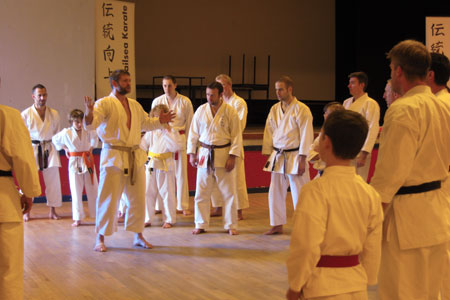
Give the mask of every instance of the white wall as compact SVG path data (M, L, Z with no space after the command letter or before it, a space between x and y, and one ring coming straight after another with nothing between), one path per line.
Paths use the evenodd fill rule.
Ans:
M63 127L68 127L67 115L73 108L81 108L84 112L83 99L84 95L94 96L95 71L95 8L93 0L0 0L0 75L1 79L0 96L0 103L8 105L20 110L32 105L31 89L36 83L41 83L47 87L48 97L47 105L60 111Z

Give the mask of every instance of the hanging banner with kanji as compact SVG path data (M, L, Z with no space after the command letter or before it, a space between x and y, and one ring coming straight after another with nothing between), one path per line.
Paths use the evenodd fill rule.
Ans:
M131 93L126 96L136 99L135 56L135 27L134 20L135 4L128 2L110 0L108 1L102 0L97 0L96 5L96 97L99 98L109 95L111 91L111 86L109 80L109 76L114 70L123 69L130 73L132 81L132 86Z
M428 49L432 52L440 53L450 57L450 17L426 17L426 45Z

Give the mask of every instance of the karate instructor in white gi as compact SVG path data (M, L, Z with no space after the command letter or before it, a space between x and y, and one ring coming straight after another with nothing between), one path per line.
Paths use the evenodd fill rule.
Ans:
M52 142L52 137L60 131L60 117L58 111L47 106L47 99L48 95L46 87L41 84L37 84L32 89L32 97L35 104L24 110L21 114L26 126L29 130L37 167L42 173L45 186L45 194L49 211L49 218L55 220L61 219L56 212L56 207L61 207L62 203L62 196L59 169L61 166L59 153L56 149ZM22 215L25 222L29 221L30 217L30 211Z
M426 81L431 61L430 53L422 43L410 39L399 43L390 50L387 57L390 61L392 90L402 95L389 108L385 114L383 128L380 138L380 147L374 176L371 183L381 196L385 212L383 228L382 257L379 278L379 295L381 300L439 299L440 286L448 260L447 246L450 240L450 207L448 195L445 189L441 188L442 182L447 179L450 161L450 112L448 106L433 94Z
M187 148L191 165L197 168L197 176L195 200L195 230L191 233L196 234L204 233L209 226L210 216L210 200L215 182L224 202L224 228L231 235L237 235L237 197L235 167L236 156L240 158L242 146L242 137L239 118L234 108L224 102L222 97L223 87L220 82L212 82L207 86L206 93L208 103L201 105L197 110L194 115L190 130Z
M112 91L110 95L99 100L94 103L90 97L85 97L85 110L84 125L86 130L96 129L99 137L103 143L100 161L100 171L99 190L97 200L96 230L97 236L94 251L105 252L107 249L104 243L104 236L113 234L117 229L117 221L116 223L118 204L123 192L126 196L127 205L124 228L129 231L135 232L134 245L145 248L152 248L151 244L146 241L142 234L145 218L145 176L144 165L147 159L147 155L139 146L141 139L141 131L146 131L163 128L162 124L170 122L174 117L174 112L161 113L159 118L150 118L137 101L126 97L131 90L131 76L126 70L115 70L110 77Z

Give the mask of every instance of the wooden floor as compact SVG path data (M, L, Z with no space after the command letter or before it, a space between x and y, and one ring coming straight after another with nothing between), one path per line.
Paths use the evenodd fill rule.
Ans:
M283 299L287 288L287 275L285 263L287 257L292 219L292 205L289 197L288 206L288 223L285 227L285 234L276 236L266 236L262 234L269 228L267 198L267 193L249 195L251 208L244 211L245 220L239 222L239 236L229 236L224 232L221 218L212 218L211 227L206 234L195 236L191 234L193 227L193 216L178 215L178 221L175 227L163 230L158 224L144 230L145 237L154 245L154 249L146 250L132 247L133 233L124 231L121 226L118 232L105 240L109 252L99 253L93 251L95 236L93 223L75 228L71 227L71 204L66 201L58 211L63 217L60 221L53 221L46 219L48 211L45 204L34 204L32 214L33 219L25 225L25 299L199 299L225 299L229 300L266 299ZM369 289L369 299L377 300L376 289ZM194 201L191 196L191 207Z

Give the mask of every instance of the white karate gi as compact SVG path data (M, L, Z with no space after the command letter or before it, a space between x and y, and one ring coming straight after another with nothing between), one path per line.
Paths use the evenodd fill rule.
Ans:
M45 194L47 201L47 205L51 207L60 207L62 204L62 196L59 169L61 166L59 153L51 142L52 136L60 131L60 117L57 111L47 106L46 109L44 122L42 120L33 104L32 106L24 110L21 114L30 133L31 140L42 141L49 141L43 145L42 150L43 151L49 150L48 164L48 168L42 170L43 177L45 185ZM39 169L38 156L38 144L32 144L37 166Z
M449 260L448 262L447 269L446 273L444 274L443 281L441 285L441 300L450 300L450 243L447 245L449 246L447 251ZM435 95L441 100L448 106L450 106L450 93L446 90L448 89L442 89L442 90L436 93ZM450 197L450 180L448 176L447 179L443 182L442 189L448 194L447 197Z
M237 209L245 209L249 207L249 203L246 182L245 174L244 155L244 150L242 146L241 157L236 157L235 164L236 172L235 170L236 176L237 192L238 196ZM241 133L242 135L246 125L248 110L247 105L244 99L240 97L234 92L233 95L226 101L223 102L228 104L234 108L239 116L241 128ZM220 193L217 187L214 187L211 199L213 207L222 207L223 203L223 199L220 197Z
M367 284L374 285L377 281L377 277L381 256L381 241L383 216L380 195L357 174L353 166L333 166L326 168L321 177L304 185L300 194L300 201L294 214L294 225L292 230L289 256L287 261L289 288L296 291L302 290L306 299L361 291L367 292ZM328 267L316 267L321 255L344 256L359 255L360 264L353 267L332 268Z
M314 158L319 154L318 152L318 148L321 135L320 132L317 137L314 140L311 146L307 159L307 161L313 164L313 168L319 171L316 176L315 178L321 177L319 172L324 170L326 166L325 162L320 159L321 158L315 159Z
M94 166L92 179L82 156L71 156L68 161L69 181L71 191L73 220L81 220L85 218L82 199L83 188L85 188L88 201L88 209L90 217L95 217L95 204L97 196L98 182L96 172ZM81 131L81 139L78 135L74 127L64 129L52 137L52 142L59 151L65 146L70 152L88 152L97 145L98 138L95 131L87 131L83 129Z
M176 184L177 206L177 210L189 210L189 188L188 183L187 162L186 147L187 137L194 112L192 104L189 98L178 93L172 106L170 105L166 95L162 95L154 99L152 103L152 108L159 104L165 104L176 114L175 118L170 122L170 126L175 130L178 130L183 138L182 139L180 145L180 149L178 152L178 158L175 162L175 176L177 180Z
M367 93L364 93L363 95L354 101L353 97L348 98L344 101L343 105L346 109L354 111L359 113L365 117L368 123L369 129L367 137L365 142L361 150L369 153L366 158L365 165L357 169L357 174L363 177L364 180L367 181L370 167L371 163L371 153L378 136L379 132L379 125L380 111L379 104L373 99L369 97ZM356 167L356 158L353 163Z
M0 177L0 290L0 299L23 299L23 286L24 244L24 239L22 215L22 211L20 201L20 196L15 183L13 177ZM25 196L32 198L41 195L41 190L39 180L30 140L30 135L22 120L20 113L15 109L0 104L0 170L5 171L13 171L19 186Z
M383 247L379 284L380 299L437 299L447 259L447 244L450 238L449 218L450 220L450 207L447 194L443 188L415 194L394 195L401 186L412 186L434 181L447 179L450 160L450 131L448 127L450 123L450 111L432 93L428 86L421 85L412 88L390 106L386 113L380 139L380 147L374 176L370 184L380 193L383 203L391 203L385 213Z
M307 106L294 98L284 113L280 102L272 106L266 121L263 140L262 155L270 155L264 169L266 171L272 172L268 198L269 202L270 222L271 226L276 226L286 224L286 203L287 189L290 186L294 208L297 206L298 198L302 185L309 181L309 167L307 161L305 164L305 173L301 176L297 175L300 158L300 155L308 156L309 151L313 138L312 114ZM294 151L278 153L274 148L285 150L298 149L298 151Z
M198 159L197 178L195 200L195 220L196 228L201 229L206 229L209 227L210 213L210 200L215 180L224 202L224 228L227 230L237 228L237 197L235 177L235 168L230 172L225 171L225 165L229 155L240 156L242 151L242 137L240 127L239 118L234 108L225 103L220 106L214 117L212 114L210 105L207 103L200 106L195 113L192 122L188 139L187 154L193 154L197 153ZM221 146L230 143L230 146L222 148L214 149L214 164L215 170L208 172L209 150L200 146L200 142L210 145Z
M148 152L157 154L168 155L167 158L150 157L146 167L146 218L145 222L153 222L154 218L155 204L157 199L161 199L163 204L160 208L163 208L164 223L176 224L176 205L177 203L174 168L175 169L174 157L176 152L180 150L180 145L184 139L177 130L157 129L159 130L150 131L145 134L141 140L141 148Z
M86 126L84 121L85 130L92 130L97 128L97 132L103 144L100 160L100 176L96 212L96 232L102 235L112 235L117 229L117 218L118 204L123 192L126 196L125 198L127 207L125 216L124 229L138 233L143 232L145 217L145 180L144 165L147 159L147 155L139 146L141 138L141 130L152 130L163 127L158 118L149 118L147 114L136 100L128 98L128 102L131 114L131 129L127 128L127 114L121 102L112 93L108 96L96 101L94 108L92 125ZM129 160L129 154L125 151L108 148L108 145L117 146L136 147L134 167L136 171L135 184L131 183L131 166Z

